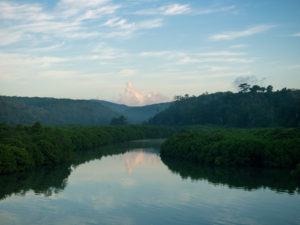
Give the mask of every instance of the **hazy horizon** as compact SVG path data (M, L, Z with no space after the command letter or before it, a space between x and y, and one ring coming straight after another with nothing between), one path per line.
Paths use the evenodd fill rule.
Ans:
M147 105L163 102L172 101L174 96L188 94L197 96L203 92L236 91L237 82L247 82L265 86L271 84L276 89L300 87L300 13L300 2L296 0L281 1L259 0L244 2L234 0L192 1L123 0L44 0L0 1L0 95L15 96L29 96L80 99L98 99L129 105Z

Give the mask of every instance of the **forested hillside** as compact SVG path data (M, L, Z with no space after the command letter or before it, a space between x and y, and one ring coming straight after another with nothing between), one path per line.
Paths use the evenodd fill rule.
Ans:
M92 100L98 102L114 111L119 113L125 116L126 119L129 124L139 124L147 121L152 117L158 113L164 110L169 107L171 103L167 102L168 103L162 103L143 106L129 106L121 104L118 104L101 100Z
M176 101L172 103L170 107L159 113L149 120L149 124L182 125L212 125L234 127L269 127L274 126L295 127L300 126L300 90L291 90L285 88L279 91L272 92L272 85L266 88L255 85L251 87L247 84L240 84L241 91L239 93L225 92L220 92L212 94L203 94L199 96L177 96Z
M112 118L121 115L98 103L87 100L56 99L54 98L40 98L36 97L32 98L26 97L14 97L0 96L0 122L11 124L19 124L30 125L39 120L43 124L52 125L73 124L96 125L104 125L109 124Z

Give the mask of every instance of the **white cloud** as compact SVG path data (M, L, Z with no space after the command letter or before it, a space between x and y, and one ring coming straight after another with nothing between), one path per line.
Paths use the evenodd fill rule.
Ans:
M179 57L183 57L187 55L186 53L178 51L150 51L148 52L143 52L139 54L139 56L146 57L161 57L165 59L169 59L169 60L178 58Z
M60 48L65 44L63 43L59 43L61 44L49 45L51 46L36 48L30 49L30 51L39 51L37 52L45 51L49 51Z
M64 62L70 60L66 58L54 57L47 56L43 57L33 57L29 55L18 54L0 53L0 66L3 68L8 67L12 68L13 67L18 68L22 71L22 67L32 66L41 68L48 67L53 64L55 63L59 63Z
M136 29L151 29L161 27L163 24L163 20L159 18L155 19L153 19L141 21L137 23L136 27L138 28Z
M187 4L169 4L171 5L167 5L157 8L150 9L140 10L134 13L140 15L168 15L166 16L175 15L190 14L195 15L199 15L210 14L214 13L230 11L236 8L234 5L225 7L215 8L210 8L198 10L199 9L193 9Z
M164 24L163 23L162 19L158 18L157 19L143 20L142 21L129 23L126 19L118 18L120 17L116 17L106 21L106 22L101 25L111 28L111 30L103 34L102 37L109 38L120 37L129 38L136 31L146 29L152 29L160 27Z
M128 23L126 19L122 19L118 17L116 17L111 19L110 19L106 21L103 25L105 26L112 27L117 27L121 29L135 29L135 24L133 23Z
M166 102L170 101L170 99L164 96L158 92L151 92L146 94L142 92L140 92L134 89L133 83L129 82L128 82L126 87L125 90L124 94L120 96L119 103L128 105L133 106L139 106L153 104L157 103Z
M43 71L37 74L35 78L46 79L63 80L70 79L74 80L74 78L79 76L81 75L77 72L73 71L68 71L50 70L46 70L48 71Z
M118 28L122 30L128 30L133 31L141 29L150 29L160 27L162 26L162 19L157 19L145 20L134 23L128 23L126 19L122 19L118 17L107 20L103 25L103 26L114 27Z
M139 54L140 56L155 57L165 57L171 59L171 58L180 57L185 57L189 55L192 56L207 57L226 56L238 56L247 55L247 53L243 52L236 52L224 51L208 52L190 53L181 52L177 51L152 51L148 52L143 52Z
M61 7L77 7L84 8L93 7L105 4L106 3L111 1L109 0L59 0L61 1L57 4Z
M0 29L0 46L3 46L11 44L16 42L20 40L22 36L22 32L20 32L8 29Z
M245 48L249 45L243 44L239 44L235 45L231 45L229 48L235 49L244 48Z
M242 52L235 52L223 51L219 51L217 52L211 52L201 53L197 53L194 55L201 56L207 56L205 57L214 56L235 56L246 55L246 53Z
M46 20L53 19L53 16L47 15L49 14L44 13L42 7L38 4L18 4L7 2L3 1L5 2L0 2L0 18L4 19L13 20Z
M296 37L300 37L300 33L294 33L296 34L292 34L291 36Z
M234 5L232 6L224 7L211 9L207 9L195 11L195 14L201 15L202 14L210 14L220 12L224 12L232 10L236 8Z
M136 12L135 13L135 14L142 15L178 15L190 13L191 10L188 4L170 4L172 5L168 5L157 8L152 9L140 10Z
M185 57L176 62L177 65L182 65L186 64L199 63L218 62L229 63L252 63L253 61L252 59L240 58L229 58L225 57L209 58L196 58L188 56L186 57Z
M116 12L116 10L120 8L120 6L116 5L106 5L108 6L99 7L101 8L86 11L83 15L78 18L77 21L79 21L91 19L95 19L101 17L105 15L112 14Z
M124 69L122 70L118 73L122 76L131 76L136 74L137 72L137 70L131 69Z
M191 10L188 4L181 5L179 4L172 4L174 5L170 5L160 8L162 12L162 14L167 15L176 15L189 13Z
M95 48L91 51L96 54L91 56L91 59L110 60L115 59L128 56L129 54L123 50L121 49L111 47L104 43L101 43L94 47Z
M211 69L209 70L214 71L221 71L233 69L231 67L219 66L213 66L209 68Z
M209 39L217 41L220 40L232 40L238 38L249 36L267 31L275 27L275 25L257 25L259 26L252 27L248 29L240 31L228 32L223 33L214 35Z
M292 65L287 67L287 68L292 70L295 69L299 69L300 68L300 64L298 65Z

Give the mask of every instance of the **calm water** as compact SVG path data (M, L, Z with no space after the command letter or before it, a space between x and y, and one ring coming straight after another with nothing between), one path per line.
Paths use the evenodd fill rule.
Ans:
M145 141L105 148L85 153L78 154L77 161L74 165L64 165L53 168L44 168L29 172L0 177L0 224L6 225L13 224L59 224L63 225L72 224L166 224L294 224L300 224L300 198L298 181L290 178L288 172L269 170L223 169L203 167L160 158L158 142Z

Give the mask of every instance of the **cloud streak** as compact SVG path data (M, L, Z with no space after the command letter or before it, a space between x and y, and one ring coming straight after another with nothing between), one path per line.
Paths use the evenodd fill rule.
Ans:
M221 12L224 12L232 10L236 8L233 4L232 6L218 8L214 8L201 10L195 10L194 14L198 15L209 14Z
M236 8L234 5L226 7L214 8L201 9L201 10L196 9L192 9L189 4L180 4L176 3L178 4L171 4L156 8L149 9L136 11L135 14L140 15L159 15L172 16L188 14L195 15L200 15L211 14L215 13L222 12L230 11Z
M259 25L240 31L235 31L222 33L220 34L216 34L210 37L210 39L214 41L225 40L231 40L244 37L250 36L261 33L265 32L275 27L275 25Z
M191 10L188 4L169 4L171 5L166 5L158 8L142 10L135 12L135 14L140 15L169 15L167 16L178 15L186 14L190 12L191 12Z
M300 37L300 33L294 33L296 34L292 34L291 36L296 37Z

